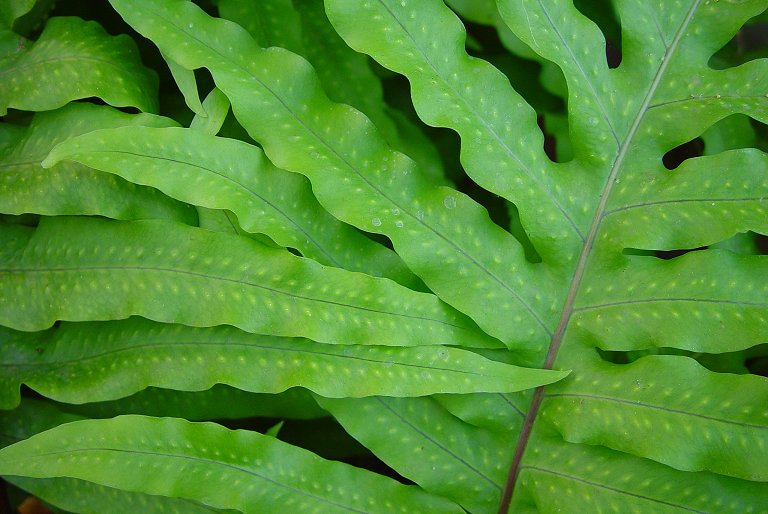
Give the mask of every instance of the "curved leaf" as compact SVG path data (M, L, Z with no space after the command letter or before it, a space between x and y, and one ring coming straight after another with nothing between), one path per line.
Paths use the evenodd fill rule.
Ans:
M65 424L0 450L0 474L42 478L66 476L128 491L190 499L217 508L231 508L246 513L284 512L287 506L297 512L313 511L374 513L409 512L461 512L460 508L447 501L373 473L322 459L305 450L290 446L272 437L245 431L231 431L212 423L193 423L173 418L153 418L132 415L106 420L87 420ZM321 482L309 477L323 477Z
M252 136L264 146L266 155L279 167L309 176L319 202L338 218L367 231L385 234L406 263L440 298L470 315L485 331L509 344L526 340L525 347L532 351L542 349L557 322L556 307L562 303L556 277L549 268L534 268L524 260L522 248L512 236L489 221L487 211L465 195L446 188L436 188L415 171L413 161L389 148L366 117L347 106L331 103L323 93L311 66L298 56L277 48L261 49L243 29L226 21L213 19L192 4L180 0L157 2L150 5L132 0L112 0L112 5L138 31L153 40L165 53L188 68L208 67L218 86L230 98L235 115ZM491 312L484 306L491 303L496 307ZM196 28L194 34L189 29L190 22Z
M131 222L120 222L81 218L46 218L37 230L23 232L21 227L0 227L13 244L0 251L0 323L20 330L39 330L51 326L55 320L121 319L136 314L158 321L182 323L193 326L235 325L246 331L285 336L304 336L320 342L344 344L373 344L404 346L447 344L473 347L499 344L473 327L472 323L429 294L414 292L387 280L327 267L294 256L287 251L269 248L249 239L158 220ZM228 248L223 257L217 248Z
M512 448L505 443L509 435L506 431L492 431L472 426L454 417L431 398L408 399L376 397L355 400L349 399L332 400L318 398L318 403L336 417L347 431L373 451L380 458L428 491L451 499L472 512L491 512L500 500L505 477L506 465L511 458Z
M8 141L0 154L0 212L11 214L33 213L47 215L69 215L82 214L97 215L120 219L168 218L190 224L197 224L197 216L193 208L164 196L154 189L135 185L118 177L102 173L75 163L63 163L46 170L40 164L51 149L60 142L95 129L135 125L165 127L175 124L171 120L147 114L127 115L109 107L86 104L71 104L59 110L35 114L28 127L5 124L0 125L0 137Z
M32 312L77 312L78 318L125 317L134 311L176 323L250 323L251 330L314 337L322 342L299 341L304 369L276 366L297 341L242 333L230 327L178 329L187 334L227 334L227 345L154 347L140 356L127 337L100 344L145 360L133 373L148 383L181 377L180 367L166 361L213 350L213 362L187 364L203 388L218 375L268 387L311 381L330 391L342 377L322 375L344 350L419 355L443 350L436 345L477 346L476 353L498 362L574 370L565 379L526 393L484 393L411 398L321 399L347 430L399 474L473 512L750 512L763 512L768 504L767 397L766 358L768 270L764 253L765 130L753 120L768 122L768 62L750 49L768 0L711 1L605 0L594 2L526 0L448 1L471 19L493 24L535 53L535 70L504 54L487 31L469 24L470 44L459 21L440 0L327 0L327 9L341 36L407 78L372 68L381 79L366 83L367 59L343 48L316 5L304 0L236 4L258 15L241 21L253 31L262 22L280 43L308 56L320 71L284 49L260 49L238 26L208 17L191 2L113 0L123 17L186 71L207 68L251 137L279 167L308 176L320 203L338 218L386 238L429 289L479 323L478 327L428 294L421 296L387 282L329 269L248 240L233 212L200 208L200 224L224 235L167 223L65 222L44 219L37 234L23 224L36 224L37 216L4 215L0 262L28 263L26 271L0 273L2 323L26 322ZM386 83L387 101L407 106L406 78L423 119L460 132L464 167L479 185L465 179L456 182L487 208L497 225L511 225L515 237L495 226L481 206L448 188L438 188L413 162L387 147L386 124L328 100L357 103L355 87L368 83L378 109L377 83ZM43 361L91 385L109 372L56 360L46 347L65 355L94 356L73 337L48 346L30 342L58 332L14 335L31 341L11 358L34 372ZM376 467L361 447L337 449L337 422L326 417L320 425L297 422L306 445ZM232 344L276 339L291 344L269 349L272 367L254 377L217 362L239 357ZM242 414L239 408L213 410L203 403L231 398L214 387L210 394L188 393L182 400L201 402L194 408L168 406L177 415ZM154 389L133 398L94 406L94 413L144 408L137 402L177 398ZM347 393L375 383L390 391L415 386L375 376L379 364L365 361L369 376L342 387ZM534 118L540 86L556 87L567 108ZM25 53L26 40L0 32L0 56ZM19 143L25 129L13 126L0 133L0 154ZM264 272L248 284L268 287L251 307L243 274ZM83 341L104 340L113 323L92 323ZM606 60L604 33L621 48L621 63ZM49 369L36 383L76 390ZM122 256L126 242L162 252ZM263 311L272 294L285 301L274 312ZM454 167L454 149L444 145L442 158ZM431 313L412 319L413 301ZM319 480L310 469L295 469L297 476ZM332 71L356 61L364 70ZM454 142L455 134L434 130L431 134ZM30 113L13 111L8 119L25 120ZM87 362L114 364L103 354ZM127 379L126 393L144 385ZM233 122L224 130L231 134L243 127ZM275 44L265 30L262 45Z
M0 329L0 367L6 370L0 381L0 408L10 408L19 403L19 387L23 383L44 396L67 403L85 403L122 398L150 386L187 391L203 391L220 382L249 392L278 393L299 385L326 397L400 396L421 396L442 392L464 393L477 392L512 392L562 378L566 373L526 369L489 360L470 352L443 346L423 346L412 348L326 345L310 341L249 334L230 327L203 329L131 319L123 322L64 324L47 332L23 333ZM252 370L244 374L242 368Z
M532 442L531 450L535 457L521 467L511 512L586 512L629 508L639 512L676 514L682 512L736 514L747 512L761 512L768 501L768 490L764 483L750 482L705 472L695 473L681 472L647 459L640 459L599 446L565 443L557 436L543 437L541 431Z
M164 57L165 60L176 84L183 96L186 104L193 113L197 116L205 117L206 113L200 100L198 93L198 88L195 76L193 70L187 70L171 59Z
M237 23L247 30L260 45L264 47L275 46L285 48L300 54L304 49L301 34L300 13L294 8L292 0L264 0L257 5L246 0L219 0L217 6L221 17Z
M190 125L191 129L198 130L204 134L215 135L220 131L223 125L229 111L230 105L228 98L218 88L214 88L206 97L202 103L202 107L206 116L196 115Z
M29 437L36 433L48 430L64 423L81 420L82 416L65 412L57 408L49 402L35 399L25 398L23 402L11 411L0 410L0 447L4 447Z
M433 143L413 124L406 117L394 118L391 110L385 104L381 79L374 74L365 55L356 52L349 48L335 31L326 17L322 0L293 0L301 19L303 42L303 52L298 52L314 66L324 90L332 101L349 104L370 118L390 146L412 158L418 164L418 170L428 175L436 183L445 184L444 172L440 158ZM319 39L324 44L315 44Z
M141 64L134 42L126 36L109 36L99 24L74 17L59 17L49 20L39 38L29 50L15 53L0 60L0 79L5 85L0 91L0 114L4 116L8 108L38 111L56 109L73 100L91 97L97 97L112 105L120 107L131 106L150 113L157 110L157 76Z
M594 188L587 176L575 176L550 162L543 153L543 138L536 125L536 114L498 70L483 60L472 58L464 52L465 30L458 18L440 2L401 2L395 1L359 2L340 0L326 2L331 21L350 46L371 55L384 66L407 76L412 86L414 105L422 119L432 125L449 127L457 131L462 139L462 162L468 175L484 188L516 204L529 236L545 261L555 265L568 263L585 238L594 200L580 194ZM570 181L566 191L563 182L566 178ZM432 20L429 25L422 24L425 19Z
M13 25L16 20L29 12L34 6L36 0L0 0L0 28L5 29L12 29Z
M66 141L55 147L42 164L47 168L64 160L75 161L96 169L116 174L132 182L153 186L175 198L208 208L229 210L236 214L240 225L247 231L264 233L280 245L297 249L304 255L321 263L390 278L406 285L418 283L396 255L331 216L316 202L308 182L301 176L276 168L257 147L237 140L213 137L193 130L178 128L125 127L120 129L94 131Z
M94 514L111 511L116 505L136 511L151 513L190 513L201 514L221 511L188 500L149 495L121 490L102 486L81 480L66 478L33 479L16 476L3 476L4 480L19 487L43 500L73 512ZM79 416L61 412L47 402L26 399L20 407L11 412L0 413L0 426L3 426L3 432L0 436L0 446L6 446L62 424L80 420Z
M503 19L522 41L563 70L568 86L568 113L575 159L566 165L549 164L540 151L528 149L535 130L532 113L497 70L465 54L463 27L441 2L327 0L328 16L349 44L408 77L419 113L427 122L452 127L462 135L462 154L469 173L486 188L519 204L524 227L544 262L564 263L567 295L544 362L545 366L576 369L569 379L536 392L520 433L500 511L505 511L523 469L537 466L539 435L551 418L557 433L570 440L603 445L688 470L704 469L753 480L765 480L763 449L754 457L735 447L764 439L764 420L751 414L763 394L737 402L750 420L744 422L741 411L710 419L690 403L675 417L647 416L643 441L620 423L605 428L600 412L622 412L623 420L637 419L629 411L646 412L633 402L674 405L674 400L661 401L643 388L633 401L622 402L630 379L651 384L671 368L651 359L639 374L621 367L614 374L588 365L596 359L595 349L630 350L652 347L670 347L724 353L763 342L767 328L764 284L768 278L765 257L739 257L716 251L699 252L668 262L648 256L624 255L624 251L694 248L727 239L743 230L766 231L763 204L765 155L750 149L689 160L672 174L661 164L664 153L694 138L720 119L740 111L762 121L767 117L765 60L726 70L711 70L706 61L749 18L767 7L763 0L732 4L692 1L676 6L662 2L615 1L623 22L625 53L620 68L610 71L602 52L603 39L598 28L569 2L497 1ZM687 426L686 418L711 436L693 446L682 437L667 438L663 449L649 443L651 434ZM553 411L551 405L563 406L573 390L575 404L586 400L576 392L576 384L592 384L598 391L591 410ZM723 386L698 375L691 385L662 381L686 400L697 391L712 395ZM568 238L559 228L570 217L581 238ZM699 509L683 490L670 504ZM519 509L530 507L529 498L516 492L512 503ZM558 502L545 497L540 508L545 512ZM758 378L739 387L763 387L764 380ZM734 454L735 460L722 455L721 444ZM538 180L544 186L537 192L530 181ZM624 485L616 481L611 487L624 493ZM505 159L508 173L497 172ZM606 382L617 388L606 393Z
M768 470L765 464L768 458L768 410L759 406L768 405L768 379L748 374L738 375L710 372L691 359L677 356L648 356L628 365L612 365L593 358L592 362L582 358L584 373L563 387L551 386L543 396L541 423L554 426L566 441L601 445L661 462L679 470L692 471L708 470L724 475L755 481L768 482Z

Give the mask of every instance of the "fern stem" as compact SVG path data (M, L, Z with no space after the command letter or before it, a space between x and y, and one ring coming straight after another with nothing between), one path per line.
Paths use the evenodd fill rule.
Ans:
M609 173L587 237L580 253L558 325L552 337L543 368L552 369L573 311L573 305L581 284L596 236L606 212L606 205L629 148L649 107L651 101L666 71L669 62L701 1L695 0L690 7L673 40L667 47L661 63L629 130ZM523 456L535 421L541 406L545 386L536 387L531 404L524 421L504 488L498 514L507 514L520 470Z

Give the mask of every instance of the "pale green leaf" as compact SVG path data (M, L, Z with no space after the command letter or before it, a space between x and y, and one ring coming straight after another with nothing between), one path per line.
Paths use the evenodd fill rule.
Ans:
M117 505L123 512L133 512L145 514L206 514L223 513L234 514L240 511L218 509L193 501L181 498L173 498L126 491L72 478L53 478L37 479L14 476L5 476L4 480L24 490L49 503L73 513L92 514L101 514L114 511Z
M541 432L545 415L557 423L557 432L576 441L604 445L687 470L705 469L752 480L765 480L763 449L752 457L742 450L765 442L764 420L751 417L747 427L735 412L708 420L695 403L685 404L677 418L649 416L642 436L624 429L636 416L602 429L600 413L613 410L601 404L588 411L593 417L548 411L550 389L565 396L578 384L614 384L617 390L603 393L605 400L621 406L629 376L611 381L607 371L586 366L595 358L595 349L626 350L653 347L671 347L725 353L766 341L765 283L767 279L765 257L739 257L715 251L696 253L666 262L647 256L624 255L624 251L684 249L715 243L747 230L766 232L762 201L766 166L762 152L744 150L688 160L672 174L661 165L663 153L692 139L721 119L740 111L763 121L768 114L766 61L752 61L738 68L716 71L705 67L709 56L727 41L747 18L766 8L766 2L721 3L692 1L685 5L615 1L625 32L623 65L610 71L602 51L604 39L598 28L569 2L498 1L500 12L512 31L541 56L559 65L568 85L569 127L574 153L573 162L559 166L545 160L538 140L530 111L497 71L464 53L464 28L440 2L355 2L327 0L330 19L348 43L409 78L417 111L426 122L453 127L462 137L462 158L468 173L484 187L518 204L524 228L544 262L562 262L568 270L568 295L544 365L578 370L561 384L538 391L519 439L507 490L522 477L521 470L538 462L536 440L525 427ZM711 437L693 445L687 437L669 437L659 450L651 438L665 427L678 431L686 419L694 419ZM720 389L699 375L693 383L667 382L670 392L685 400L700 392L705 397ZM670 373L660 361L645 361L640 385ZM570 217L584 238L571 248L559 226ZM739 414L750 416L763 397L744 395ZM628 498L633 494L617 479L611 487ZM683 506L695 504L683 491L674 498ZM520 180L547 180L539 191ZM397 449L386 447L379 452L382 459ZM764 387L760 378L743 388ZM662 400L648 398L647 405L661 404ZM542 209L554 204L551 217Z
M229 111L230 105L228 98L218 88L214 88L206 97L202 103L202 108L206 116L196 115L190 124L190 128L197 130L209 135L215 135L220 131L223 124Z
M763 483L745 481L706 472L692 473L681 472L647 459L639 459L601 446L565 443L556 435L541 430L535 435L530 448L532 456L521 468L510 512L539 513L576 512L640 512L669 514L694 513L742 514L746 512L763 513L768 502L768 487Z
M115 505L132 512L153 513L203 514L222 511L188 500L149 495L106 487L81 480L66 478L56 478L34 479L15 476L3 476L4 480L32 494L45 501L72 512L98 514L112 511ZM62 412L46 402L27 399L20 406L11 412L0 412L0 426L4 426L0 436L0 446L6 446L62 424L83 419L76 415Z
M588 176L566 175L572 181L582 181L566 191L563 187L565 171L553 165L544 155L542 136L536 125L536 114L510 86L503 74L483 60L471 58L464 50L465 29L457 17L440 2L407 2L387 1L362 3L348 0L326 1L330 20L351 47L372 55L384 66L407 76L412 85L412 95L417 112L428 124L453 128L462 138L462 163L468 175L484 188L516 204L528 234L546 262L559 266L570 259L584 241L594 200L582 194L594 187ZM425 19L432 21L429 25L422 24Z
M595 357L582 360L582 375L566 382L563 387L551 386L544 392L539 423L554 426L566 441L601 445L662 462L676 469L691 471L709 470L716 473L755 481L768 482L768 408L768 378L751 375L736 375L711 372L690 358L675 356L648 356L628 365L609 364Z
M229 327L179 329L186 334L222 333L236 343L306 336L321 342L300 341L304 357L287 378L276 365L289 347L271 348L268 372L249 376L253 367L223 367L232 360L231 341L206 347L205 364L186 363L203 388L217 377L282 387L298 383L333 390L342 378L323 375L345 349L416 356L446 349L464 355L469 347L505 370L507 363L573 371L561 381L521 393L440 394L415 398L319 398L351 434L398 474L474 513L637 512L765 512L768 504L768 384L766 366L768 270L764 253L766 173L764 122L768 121L768 63L749 47L764 23L768 1L549 0L448 1L466 19L495 26L513 53L526 53L536 64L503 53L489 30L468 23L469 44L460 20L441 0L326 0L331 25L310 0L225 3L241 9L237 22L255 35L259 45L234 23L210 18L192 2L112 0L123 19L187 71L206 68L238 117L223 130L262 148L280 168L307 176L319 202L328 212L393 249L423 282L426 295L289 255L295 248L265 250L242 229L244 211L199 208L201 226L219 233L168 223L43 220L36 234L37 216L4 215L0 260L28 267L0 274L0 287L8 291L0 311L4 325L28 321L30 313L78 311L79 320L137 313L175 323L251 325L248 334ZM410 108L406 80L421 119L457 131L467 180L459 169L448 171L467 196L443 187L398 150L378 88L384 83L387 101ZM207 419L209 413L240 417L244 410L210 402L240 401L281 420L302 406L271 410L282 396L229 395L216 386L207 392L172 393L153 388L128 399L96 404L93 413L119 414L122 409ZM134 374L153 384L182 374L181 358L200 355L200 350L136 353L135 345L126 352ZM380 462L338 447L339 427L328 417L322 423L290 422L285 429L304 428L303 445L380 470ZM371 385L401 391L416 384L375 376L378 364L366 361L365 384L342 384L345 393ZM71 391L90 383L96 397L108 372L96 365L60 386ZM30 341L58 333L33 334L13 359L36 365L50 358ZM434 128L446 164L457 168L456 134ZM252 306L240 265L263 272L257 303ZM0 55L25 54L27 42L7 32L0 40ZM0 133L0 153L18 144L25 130L14 126ZM55 346L61 355L86 355L72 338ZM335 33L403 78L344 48ZM34 379L45 388L60 378L48 368ZM148 248L142 256L120 257L127 243ZM320 483L324 478L297 464L296 476ZM294 295L270 312L261 307L286 292ZM418 146L422 143L396 120L398 134ZM539 103L543 89L557 91L549 106ZM23 123L31 113L11 111L8 119ZM110 333L107 328L92 329L83 342ZM621 63L606 54L607 43L621 51ZM412 319L414 301L431 313ZM166 410L139 404L175 400ZM114 167L139 168L141 156ZM59 267L39 265L47 251ZM53 315L31 327L44 328L61 316ZM442 512L441 506L429 505L414 512ZM79 364L67 361L60 370L72 372ZM181 105L181 95L172 92L168 102ZM189 251L208 261L187 262ZM115 364L103 356L88 363ZM469 318L438 302L438 296Z
M300 15L304 45L302 52L297 52L308 60L314 67L324 90L332 101L349 104L365 114L374 124L391 147L402 152L412 158L419 165L419 171L426 173L437 183L444 183L444 173L440 159L434 146L417 127L404 117L393 119L393 111L387 108L383 98L383 89L380 79L371 71L366 55L355 52L346 45L330 24L325 13L322 0L293 0ZM315 44L319 39L324 44Z
M208 230L243 236L253 239L266 246L277 248L282 248L269 237L264 234L258 233L250 233L244 230L240 225L236 217L231 211L214 209L197 206L196 209L198 213L199 222L199 226Z

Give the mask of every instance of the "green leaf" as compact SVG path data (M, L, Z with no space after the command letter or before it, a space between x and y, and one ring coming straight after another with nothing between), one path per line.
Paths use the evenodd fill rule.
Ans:
M208 230L247 237L255 240L263 245L275 248L282 248L266 235L259 233L250 233L245 231L240 225L236 217L232 212L225 210L210 209L203 207L197 206L196 209L198 213L199 221L199 226Z
M764 483L744 481L707 472L685 473L646 459L635 458L598 445L573 444L565 443L556 436L544 437L542 429L536 433L531 443L532 457L521 467L512 510L526 512L584 512L632 509L638 512L668 513L691 512L715 512L725 514L740 514L746 512L761 512L768 501L768 489Z
M34 6L36 0L0 0L0 28L7 29L12 29L14 21L30 11Z
M30 437L36 433L48 430L64 423L80 420L82 416L64 412L48 402L35 399L25 398L23 402L11 411L0 410L0 425L2 429L0 433L0 447L4 447Z
M382 82L373 72L365 55L352 51L333 29L324 12L322 0L293 0L301 19L303 48L299 54L313 65L324 90L332 101L349 104L367 116L374 124L391 147L402 152L412 158L419 165L419 169L442 184L444 173L439 156L434 146L415 125L406 118L393 119L393 111L385 105ZM321 40L324 44L315 44L317 40Z
M39 38L30 49L0 59L0 78L6 85L0 92L0 114L4 116L8 108L38 111L55 109L73 100L91 97L97 97L112 105L120 107L129 106L148 112L154 112L157 108L157 76L141 64L134 42L126 36L109 36L99 24L74 17L62 17L49 20Z
M505 431L491 431L472 426L454 417L431 398L410 399L375 397L356 400L347 399L333 400L318 398L319 405L329 411L352 435L386 462L429 492L452 499L471 512L491 512L498 503L503 489L507 463L511 458L512 448L504 444L509 434Z
M91 418L110 418L122 414L140 414L150 416L182 417L191 421L203 421L260 417L287 419L315 419L329 416L326 412L319 408L309 392L301 388L292 388L278 394L264 394L250 393L231 387L218 384L205 391L190 392L150 387L128 397L117 400L76 405L58 404L60 409Z
M727 150L753 147L757 147L759 143L757 136L748 116L737 114L726 118L711 127L700 136L704 144L704 153L707 155L714 155Z
M307 175L321 204L338 218L367 231L386 234L405 262L440 298L470 315L485 331L509 344L525 337L529 350L542 349L557 319L556 306L563 302L561 296L542 293L554 291L557 278L548 268L535 270L522 259L522 250L514 238L491 222L485 209L460 192L435 186L415 169L413 161L389 148L366 117L347 106L331 103L323 93L310 65L298 56L277 48L260 49L245 31L235 25L211 18L194 5L181 1L164 1L149 6L129 0L116 0L111 3L134 28L157 43L162 51L188 68L208 67L218 86L230 98L235 115L252 136L262 144L268 157L279 167ZM490 302L497 306L492 312L484 306ZM188 26L196 27L194 37Z
M10 244L0 252L0 300L2 325L23 330L39 330L51 326L55 320L121 319L135 314L159 321L184 323L194 326L234 325L249 332L286 336L304 336L320 342L344 344L372 344L403 346L446 344L480 347L499 344L479 331L466 319L429 294L413 292L392 282L321 265L263 245L249 239L157 220L132 222L119 222L82 218L47 219L34 231L12 226L0 227ZM216 248L228 248L223 257Z
M150 127L127 127L122 129L94 131L66 141L54 148L42 164L48 168L64 160L75 161L96 169L116 174L132 182L152 186L177 199L209 208L231 210L238 218L239 223L246 231L264 233L280 245L297 249L304 255L324 264L391 278L405 285L419 284L396 255L331 216L316 202L308 182L301 176L276 168L257 147L236 140L219 138L182 128L154 129Z
M412 85L414 105L421 118L430 125L451 127L462 137L461 158L467 174L482 187L516 204L525 228L545 262L558 266L570 261L585 237L588 220L594 201L582 196L594 186L587 177L566 175L542 155L543 139L537 127L535 112L511 86L502 73L485 61L469 57L464 50L465 30L458 18L440 2L405 3L399 2L353 2L340 0L327 2L328 13L332 23L349 45L372 55L384 66L407 76ZM567 178L580 184L570 184L566 192L563 181ZM425 19L432 20L429 25L422 24Z
M193 71L186 69L171 59L164 57L175 82L180 90L189 109L193 111L195 115L205 117L206 113L200 100L198 93L198 89L196 79Z
M223 124L229 111L230 105L228 98L217 88L214 88L206 97L202 104L205 116L196 115L192 121L190 128L209 135L215 135L220 131Z
M51 12L55 6L56 0L35 0L31 9L27 10L23 15L19 17L13 22L12 27L15 32L27 36L36 32L39 32L43 25L49 17ZM26 9L27 1L15 2L24 6L22 9Z
M218 383L257 393L278 393L299 385L326 397L401 396L420 396L443 392L509 392L534 387L544 381L553 381L563 377L565 373L526 369L489 360L468 351L440 346L424 346L413 348L326 345L310 341L249 334L230 327L203 329L131 319L122 322L63 324L46 332L24 333L0 328L0 366L6 370L0 381L0 408L10 408L19 403L19 388L22 383L45 396L61 402L80 403L114 400L137 392L149 386L188 391L203 391ZM251 369L253 373L242 374L242 368Z
M538 140L532 114L498 71L465 54L463 26L438 2L355 2L328 0L326 4L331 21L350 45L409 77L418 114L428 123L449 126L462 136L462 158L468 173L485 188L517 203L525 230L544 262L565 263L568 292L559 325L552 338L544 365L578 370L561 384L538 390L518 441L507 493L527 466L537 466L539 439L531 440L547 419L557 426L549 437L603 445L687 470L705 469L751 480L765 480L764 444L755 456L740 450L765 437L766 420L753 412L761 402L766 380L739 377L726 388L701 371L685 380L660 380L670 397L663 401L641 387L635 400L624 399L628 384L653 384L655 377L671 377L670 369L685 370L685 361L646 361L641 374L622 365L614 374L587 364L596 360L594 349L626 350L666 346L712 352L726 352L749 347L765 340L767 322L764 284L768 278L765 257L743 258L715 251L696 253L668 262L646 257L623 255L625 249L659 250L701 247L746 230L766 231L764 211L760 201L768 187L764 179L765 155L752 149L689 160L671 174L661 165L664 152L693 138L721 118L740 111L762 120L768 114L764 94L766 63L754 61L740 68L717 73L701 65L747 18L765 8L765 2L746 2L736 6L693 2L676 10L660 3L617 2L630 41L647 41L646 45L626 45L623 66L611 72L600 51L603 39L598 29L569 3L499 2L501 14L518 37L563 70L568 84L570 128L574 145L574 162L559 166L545 160ZM673 392L685 400L697 395L726 402L726 392L741 387L762 392L738 398L739 412L720 417L702 413L706 407L691 402L677 408L673 418L646 414L661 405L674 405ZM691 437L669 437L661 449L653 437L663 430L678 431L688 418L711 436L691 443ZM557 411L549 395L600 399L599 408ZM642 414L648 431L641 436L624 428ZM551 494L535 503L542 512L563 505ZM526 493L518 487L513 498L515 508L524 509ZM563 228L571 218L582 240L571 238ZM620 412L624 421L603 429L606 415L617 420ZM734 461L719 451L722 443L735 454ZM695 503L685 494L675 500L685 506ZM398 449L385 447L379 454L384 459ZM583 383L593 392L573 391ZM512 172L499 173L505 161ZM624 482L612 487L624 493ZM712 436L726 431L721 441ZM533 182L546 185L538 191Z
M124 490L193 500L217 508L237 509L244 513L284 512L287 507L300 512L320 509L324 512L462 512L448 501L373 473L322 459L309 452L286 444L272 437L245 431L231 431L212 423L193 423L173 418L151 418L132 415L106 420L88 420L65 424L0 450L0 474L33 477L66 476Z
M106 487L81 480L62 478L33 479L16 476L3 476L4 480L33 494L43 500L73 512L92 513L109 512L116 505L136 511L151 513L173 512L182 513L208 513L220 511L188 500L154 496ZM62 424L80 420L79 416L59 411L49 403L36 400L25 399L21 406L10 412L0 412L0 426L3 426L3 432L0 436L0 446L6 446L27 438L37 433L53 428Z
M648 356L628 365L617 366L593 357L590 361L582 357L582 374L562 387L552 386L544 393L540 424L554 427L565 441L600 445L661 462L679 470L694 471L708 470L724 475L768 483L768 469L765 464L768 457L768 410L758 407L768 405L768 380L764 377L709 372L692 359L675 356Z
M277 46L299 53L303 50L303 44L301 40L301 27L299 19L300 13L294 8L292 0L263 0L257 4L244 0L218 0L217 5L221 17L236 22L246 29L259 44L264 47Z
M163 152L104 157L111 171L174 184L198 204L199 229L164 221L61 220L25 214L2 215L0 264L0 322L19 329L57 328L35 334L7 331L9 405L15 403L21 381L84 401L110 391L119 397L153 382L203 388L218 380L271 391L298 383L339 398L316 397L334 416L287 423L283 435L298 445L408 481L448 503L403 507L414 512L523 512L764 512L768 501L768 354L766 178L768 63L760 37L768 0L447 1L466 20L493 25L509 50L534 62L505 54L490 30L460 20L441 0L326 0L324 13L312 0L222 1L239 25L210 17L215 2L112 0L120 16L190 76L205 67L215 81L210 123L198 115L193 130L146 130L146 134L199 132L188 139L137 138L144 148L162 142ZM222 131L261 149L279 169L296 173L326 211L397 254L416 277L411 290L349 270L377 273L378 258L354 267L339 256L336 270L303 256L288 243L242 229L256 208L233 203L233 192L189 181L177 165L156 165L163 156L194 165L237 150L211 145L229 101L234 109ZM266 396L214 386L207 391L183 393L151 388L128 398L71 409L101 417L128 411L206 420L221 413L235 426L270 426L305 409L309 418L325 413L303 392L296 404L280 407L283 394ZM472 373L491 360L496 392L516 383L518 365L573 371L557 382L520 392L445 393L466 385L454 378L434 396L349 398L360 392L402 394L435 392L418 373L404 380L386 376L388 355L397 354L410 370L444 351ZM423 145L410 108L411 97L423 122L448 129L426 129L462 194L445 184L412 149ZM31 112L11 110L0 134L0 156L21 144ZM189 336L138 351L147 333L114 336L113 329L135 323ZM28 52L26 39L0 31L0 56L11 61ZM147 478L130 459L117 458L108 465L133 467L130 480L164 483L165 467ZM287 461L297 479L326 484L322 471ZM174 89L162 98L165 110L189 118L181 94ZM379 362L355 360L355 380L345 381L338 361L373 354ZM105 146L78 129L88 148L69 150L91 160ZM132 130L112 131L114 149L131 152ZM279 209L295 203L290 219L300 220L306 204L285 196L272 202ZM57 463L59 476L92 465L75 459ZM228 168L252 169L250 149ZM114 17L96 9L88 13L112 29ZM138 320L97 322L139 314L168 324ZM28 417L14 409L9 426L23 426ZM251 413L275 413L276 420L241 419ZM232 482L225 484L230 497L248 493ZM200 446L225 455L226 444L218 443ZM333 252L359 252L348 240ZM386 68L343 46L339 37ZM122 484L100 485L143 496ZM438 374L457 378L456 370L440 367ZM80 213L82 203L59 212ZM620 63L606 49L621 49ZM247 365L263 356L268 365ZM87 321L54 323L60 317ZM92 476L115 475L98 468Z
M237 513L240 511L216 509L191 500L124 491L119 489L98 485L87 481L68 478L58 478L36 479L14 476L7 476L3 479L49 503L74 513L99 514L112 511L117 505L121 510L151 514L188 514Z
M46 215L64 215L87 214L123 219L167 218L190 224L197 224L197 215L190 206L174 201L151 188L136 185L113 175L105 174L77 163L63 163L46 170L40 164L54 145L69 138L97 129L136 125L167 127L175 123L171 120L147 114L127 115L109 107L75 103L54 111L35 114L28 127L5 124L0 125L0 137L7 141L0 155L0 212L11 214L35 213Z
M281 421L271 427L264 432L266 436L267 435L273 437L277 437L284 424L284 421Z

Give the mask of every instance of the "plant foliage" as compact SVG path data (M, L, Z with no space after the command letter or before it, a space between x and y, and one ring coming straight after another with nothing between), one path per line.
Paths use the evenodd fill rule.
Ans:
M562 0L220 0L216 2L113 0L103 4L0 1L0 238L0 472L12 494L33 494L62 512L718 512L768 512L768 263L768 161L764 123L768 123L768 61L749 35L763 28L767 0L603 0L591 3Z

